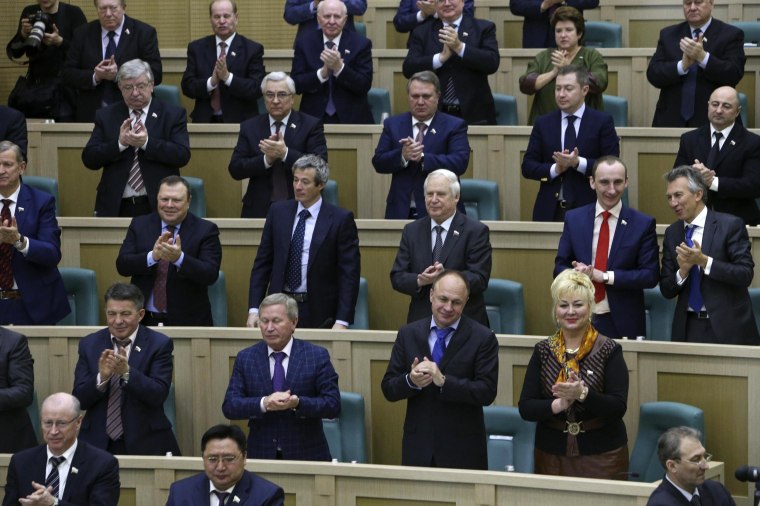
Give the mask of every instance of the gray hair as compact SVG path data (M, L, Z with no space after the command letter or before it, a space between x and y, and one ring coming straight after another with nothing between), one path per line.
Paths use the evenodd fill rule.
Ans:
M315 184L319 185L322 184L326 184L329 178L329 167L326 161L317 155L312 154L308 154L302 156L293 163L291 170L293 174L297 170L314 169L316 173L315 178Z
M16 156L16 160L19 164L24 162L24 158L20 147L14 143L10 141L5 140L5 141L0 142L0 153L7 151L13 151Z
M289 93L294 94L296 93L296 88L293 79L284 72L278 71L274 71L276 72L271 72L264 77L261 84L262 95L265 91L267 82L279 82L284 81L286 82Z
M672 427L666 431L659 437L657 445L657 451L658 459L663 467L667 470L666 463L669 460L677 460L681 458L680 449L681 441L688 438L701 441L702 435L699 430L685 426Z
M117 73L116 82L118 83L126 79L136 79L146 74L150 83L154 83L154 76L149 64L143 60L137 59L133 59L122 64L119 68Z
M429 174L426 178L424 182L423 188L425 193L427 193L427 189L428 183L432 178L442 177L448 180L451 193L454 198L458 198L460 194L461 188L457 175L451 171L447 169L437 169Z
M81 416L81 404L77 397L65 392L58 392L50 395L43 400L40 411L44 410L47 404L62 405L67 403L70 404L71 413L76 417Z
M433 72L428 70L424 70L416 73L411 77L407 83L407 92L409 92L412 81L418 81L434 85L437 94L441 94L441 88L440 81L437 75Z
M702 200L706 205L708 197L708 188L702 176L699 171L688 165L682 165L672 169L663 176L667 183L671 183L681 177L686 178L689 191L694 194L701 190L703 193Z
M274 293L276 294L271 294L264 298L259 305L259 315L265 307L279 305L285 305L287 316L291 321L295 321L298 317L298 306L296 301L291 297L283 293Z
M348 13L347 11L347 7L344 2L345 1L341 0L338 2L342 12L341 15L345 17ZM323 0L321 1L320 1L317 7L317 14L321 14L323 10L323 6L328 3L328 0Z

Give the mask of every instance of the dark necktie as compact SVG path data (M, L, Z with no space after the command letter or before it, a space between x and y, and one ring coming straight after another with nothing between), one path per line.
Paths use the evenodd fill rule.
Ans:
M695 101L695 96L697 81L698 62L694 62L689 68L685 77L681 92L681 116L684 122L688 122L694 115ZM693 31L693 38L697 40L702 32L700 28Z
M577 117L573 115L569 115L566 117L567 121L567 126L565 132L563 149L572 152L575 147L576 147L577 137L575 126L575 121Z
M425 123L421 122L417 122L416 125L418 129L418 132L416 137L415 138L415 142L420 143L418 144L423 144L424 137L427 126Z
M690 504L694 506L701 506L702 504L702 502L700 496L695 494L696 495L693 495L691 499Z
M701 311L704 304L701 292L701 274L699 266L695 265L691 267L689 274L690 281L689 298L689 307L693 310L697 312ZM686 230L685 241L688 247L694 247L694 243L692 239L696 226L692 225L688 225Z
M450 72L448 78L446 81L444 91L443 104L450 105L458 105L459 101L455 86L453 75ZM452 23L450 26L455 29L457 29L457 24Z
M442 235L443 227L437 224L434 228L436 235L435 242L433 247L432 254L433 264L434 264L440 261L441 254L443 243L442 239Z
M54 457L50 457L49 461L52 467L50 472L47 477L45 483L45 487L52 487L52 496L58 497L59 493L60 476L59 474L58 467L66 458L62 456Z
M272 190L270 199L271 203L288 199L288 185L292 184L292 181L289 181L286 173L286 169L281 160L277 160L271 165L270 169L272 174ZM280 121L275 121L275 135L279 136L283 123Z
M305 225L306 221L311 215L309 211L305 209L299 213L299 219L296 226L291 240L286 267L286 282L290 290L294 291L300 287L302 280L301 266L304 240L305 236Z
M440 366L446 347L446 339L455 329L451 327L441 329L437 327L433 327L433 329L436 333L436 342L435 342L432 354L433 361Z
M325 110L326 115L331 116L335 115L336 111L336 107L334 102L333 95L334 76L332 71L328 69L328 101ZM335 47L335 43L332 41L328 41L324 44L328 49L332 49Z
M13 277L12 266L13 252L14 246L9 243L4 243L0 245L0 289L8 290L13 288ZM12 218L10 211L10 205L12 201L9 199L2 199L3 208L0 212L0 219L5 227L6 222L10 225Z
M226 505L225 504L226 500L229 495L230 494L226 492L222 492L215 490L212 492L217 496L219 503L220 506Z
M214 115L219 115L221 112L221 99L220 88L222 83L220 81L214 90L212 90L210 101L211 105ZM223 58L227 55L225 49L228 45L224 42L220 42L219 45L220 49L219 58Z
M121 414L122 387L121 382L121 377L113 373L109 381L109 388L106 419L106 433L112 441L116 441L121 438L124 432ZM113 338L112 341L119 349L127 347L130 343L130 339L121 339Z
M141 173L139 161L139 149L134 146L134 156L132 165L128 177L128 184L135 192L139 193L144 187L144 181ZM142 126L141 120L140 119L143 111L138 109L133 111L135 118L135 124L134 128L136 129Z
M272 355L275 361L272 378L273 392L283 392L285 389L285 372L283 364L283 361L286 355L285 352L273 352Z
M153 289L154 305L157 311L163 313L167 312L167 284L170 262L164 259L161 259L156 266L156 272ZM173 239L176 227L172 225L167 225L165 230L171 233Z
M706 163L706 167L711 170L715 170L715 165L719 154L721 149L720 142L723 136L721 132L714 132L714 142L708 155Z
M108 39L109 39L106 47L105 54L105 59L109 59L115 55L116 50L115 35L116 35L115 31L109 31L107 34Z
M608 219L611 214L607 211L603 211L602 216L602 221L598 238L594 264L594 268L603 272L607 271L608 252L610 235ZM595 290L595 302L598 303L604 300L606 288L604 283L600 283L594 282Z

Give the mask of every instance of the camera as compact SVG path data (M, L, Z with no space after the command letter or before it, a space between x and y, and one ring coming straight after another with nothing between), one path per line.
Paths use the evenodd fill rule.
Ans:
M51 33L53 30L53 25L50 16L39 9L37 12L29 16L29 21L32 26L31 31L24 44L27 48L27 53L35 53L40 47L45 33Z

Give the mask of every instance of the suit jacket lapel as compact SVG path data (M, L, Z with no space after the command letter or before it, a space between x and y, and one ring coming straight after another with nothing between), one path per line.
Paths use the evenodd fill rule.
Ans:
M312 234L309 252L308 264L307 269L307 273L310 271L318 251L325 239L332 224L332 211L327 204L323 200L321 208Z
M447 232L446 239L443 244L441 252L440 261L444 266L446 264L447 257L456 246L458 242L464 233L465 219L463 215L458 211L453 218L450 228L451 229ZM428 233L428 237L432 242L432 233ZM432 256L432 243L430 249Z
M31 209L32 200L29 188L22 184L17 203L14 216L16 220L18 230L22 233L26 231L27 214L26 209Z
M293 227L296 217L297 208L298 202L294 201L288 201L287 211L283 216L284 219L281 227L278 228L276 239L279 244L279 247L275 246L274 251L278 251L289 252L290 243L293 231ZM283 270L283 276L285 274ZM285 260L287 261L287 256Z
M79 487L79 469L86 464L86 451L81 440L77 443L77 448L72 458L71 465L70 465L62 500L66 501L71 500L72 493Z
M119 38L119 42L116 49L115 53L115 57L118 62L124 63L121 59L122 56L126 50L126 49L132 42L132 33L131 33L134 28L134 23L131 18L124 14L124 21L121 34Z
M729 135L724 142L716 158L715 167L708 167L714 171L728 155L735 149L738 144L739 147L744 136L743 128L741 127L736 122Z
M578 254L579 259L588 259L588 264L593 264L594 260L592 256L593 252L593 236L595 221L595 206L588 206L588 214L580 221L579 225L581 237L580 238L581 250L579 256Z
M146 355L144 351L148 348L150 344L147 337L148 331L147 327L140 325L134 342L132 345L129 355L128 362L130 367L134 367L139 370L142 370L142 366Z
M448 345L446 348L440 365L442 368L446 366L451 359L457 355L459 350L464 347L466 343L469 339L471 334L469 331L469 322L467 322L465 318L462 318L456 331L452 335Z
M420 224L419 238L412 239L415 241L420 241L421 247L416 250L416 260L423 270L432 264L432 259L431 218L427 215Z
M615 259L615 255L624 239L626 232L627 234L628 227L627 222L631 213L628 208L624 206L621 209L620 215L617 222L615 233L612 239L611 247L609 253L607 266L609 271Z
M149 108L146 115L145 126L147 131L150 132L162 119L163 108L159 100L151 100Z
M288 367L285 380L285 389L291 389L292 385L296 384L295 378L304 366L304 362L301 343L293 336L293 345L291 348L291 353L288 359Z
M292 110L288 120L287 124L283 125L281 132L286 142L286 145L294 141L300 131L302 120L299 112ZM266 128L269 129L269 118L268 114L265 114L266 120Z
M244 471L242 476L239 482L237 483L232 492L232 499L230 500L230 504L235 504L238 502L243 504L247 504L248 499L251 494L252 480L248 471ZM235 501L235 497L237 497L239 501Z
M717 227L717 221L712 211L708 210L703 233L701 248L702 252L706 255L710 255L714 237Z

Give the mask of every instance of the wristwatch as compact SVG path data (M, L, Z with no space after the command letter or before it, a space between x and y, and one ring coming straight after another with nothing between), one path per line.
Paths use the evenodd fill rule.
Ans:
M586 398L589 390L587 386L584 386L578 400L582 402L585 401Z
M19 239L13 244L14 248L20 251L24 248L25 243L25 239L23 235L20 235Z

